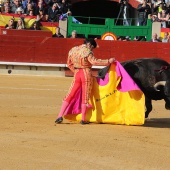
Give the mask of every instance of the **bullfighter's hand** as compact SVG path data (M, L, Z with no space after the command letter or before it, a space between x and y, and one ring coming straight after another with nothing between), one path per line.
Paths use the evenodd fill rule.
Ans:
M109 63L112 63L116 61L115 58L110 58L109 61Z

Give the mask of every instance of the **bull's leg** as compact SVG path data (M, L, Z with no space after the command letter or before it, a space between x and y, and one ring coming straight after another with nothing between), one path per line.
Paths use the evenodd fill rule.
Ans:
M149 100L146 96L145 99L145 105L146 107L145 118L148 118L149 114L152 110L152 102L150 98Z
M165 100L165 108L168 110L170 110L170 99L168 98L163 99Z

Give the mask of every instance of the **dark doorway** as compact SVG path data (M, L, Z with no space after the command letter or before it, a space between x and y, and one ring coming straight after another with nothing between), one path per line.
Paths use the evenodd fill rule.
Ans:
M116 18L119 11L119 4L117 2L105 1L93 0L95 1L85 1L76 3L72 5L72 11L74 16L80 16L93 17L110 18Z
M120 3L112 1L104 1L94 0L92 1L85 1L79 2L72 4L72 9L73 16L93 17L102 18L114 18L118 21L117 24L118 25L120 24L121 26L121 21L117 19L121 18L120 17L119 15L120 9ZM103 21L98 19L92 19L95 20L93 24L103 24ZM132 12L133 16L130 17L133 18L134 18L135 14L135 10L136 9L132 8ZM78 21L79 20L83 23L87 23L84 18L84 21L78 17Z

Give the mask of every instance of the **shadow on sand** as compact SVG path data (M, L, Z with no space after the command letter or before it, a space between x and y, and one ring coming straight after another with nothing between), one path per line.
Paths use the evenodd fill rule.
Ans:
M150 119L146 119L145 121L145 125L144 123L143 127L147 127L162 128L170 128L170 118L152 118Z

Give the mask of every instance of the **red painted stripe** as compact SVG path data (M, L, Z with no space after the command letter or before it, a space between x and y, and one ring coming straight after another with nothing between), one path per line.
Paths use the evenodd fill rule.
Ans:
M170 28L161 28L161 32L170 32Z
M36 16L28 16L21 14L23 15L13 14L2 14L4 13L0 14L1 15L5 16L18 17L31 18L36 18Z
M41 25L45 27L54 27L59 26L59 23L57 22L53 23L55 22L41 22Z

